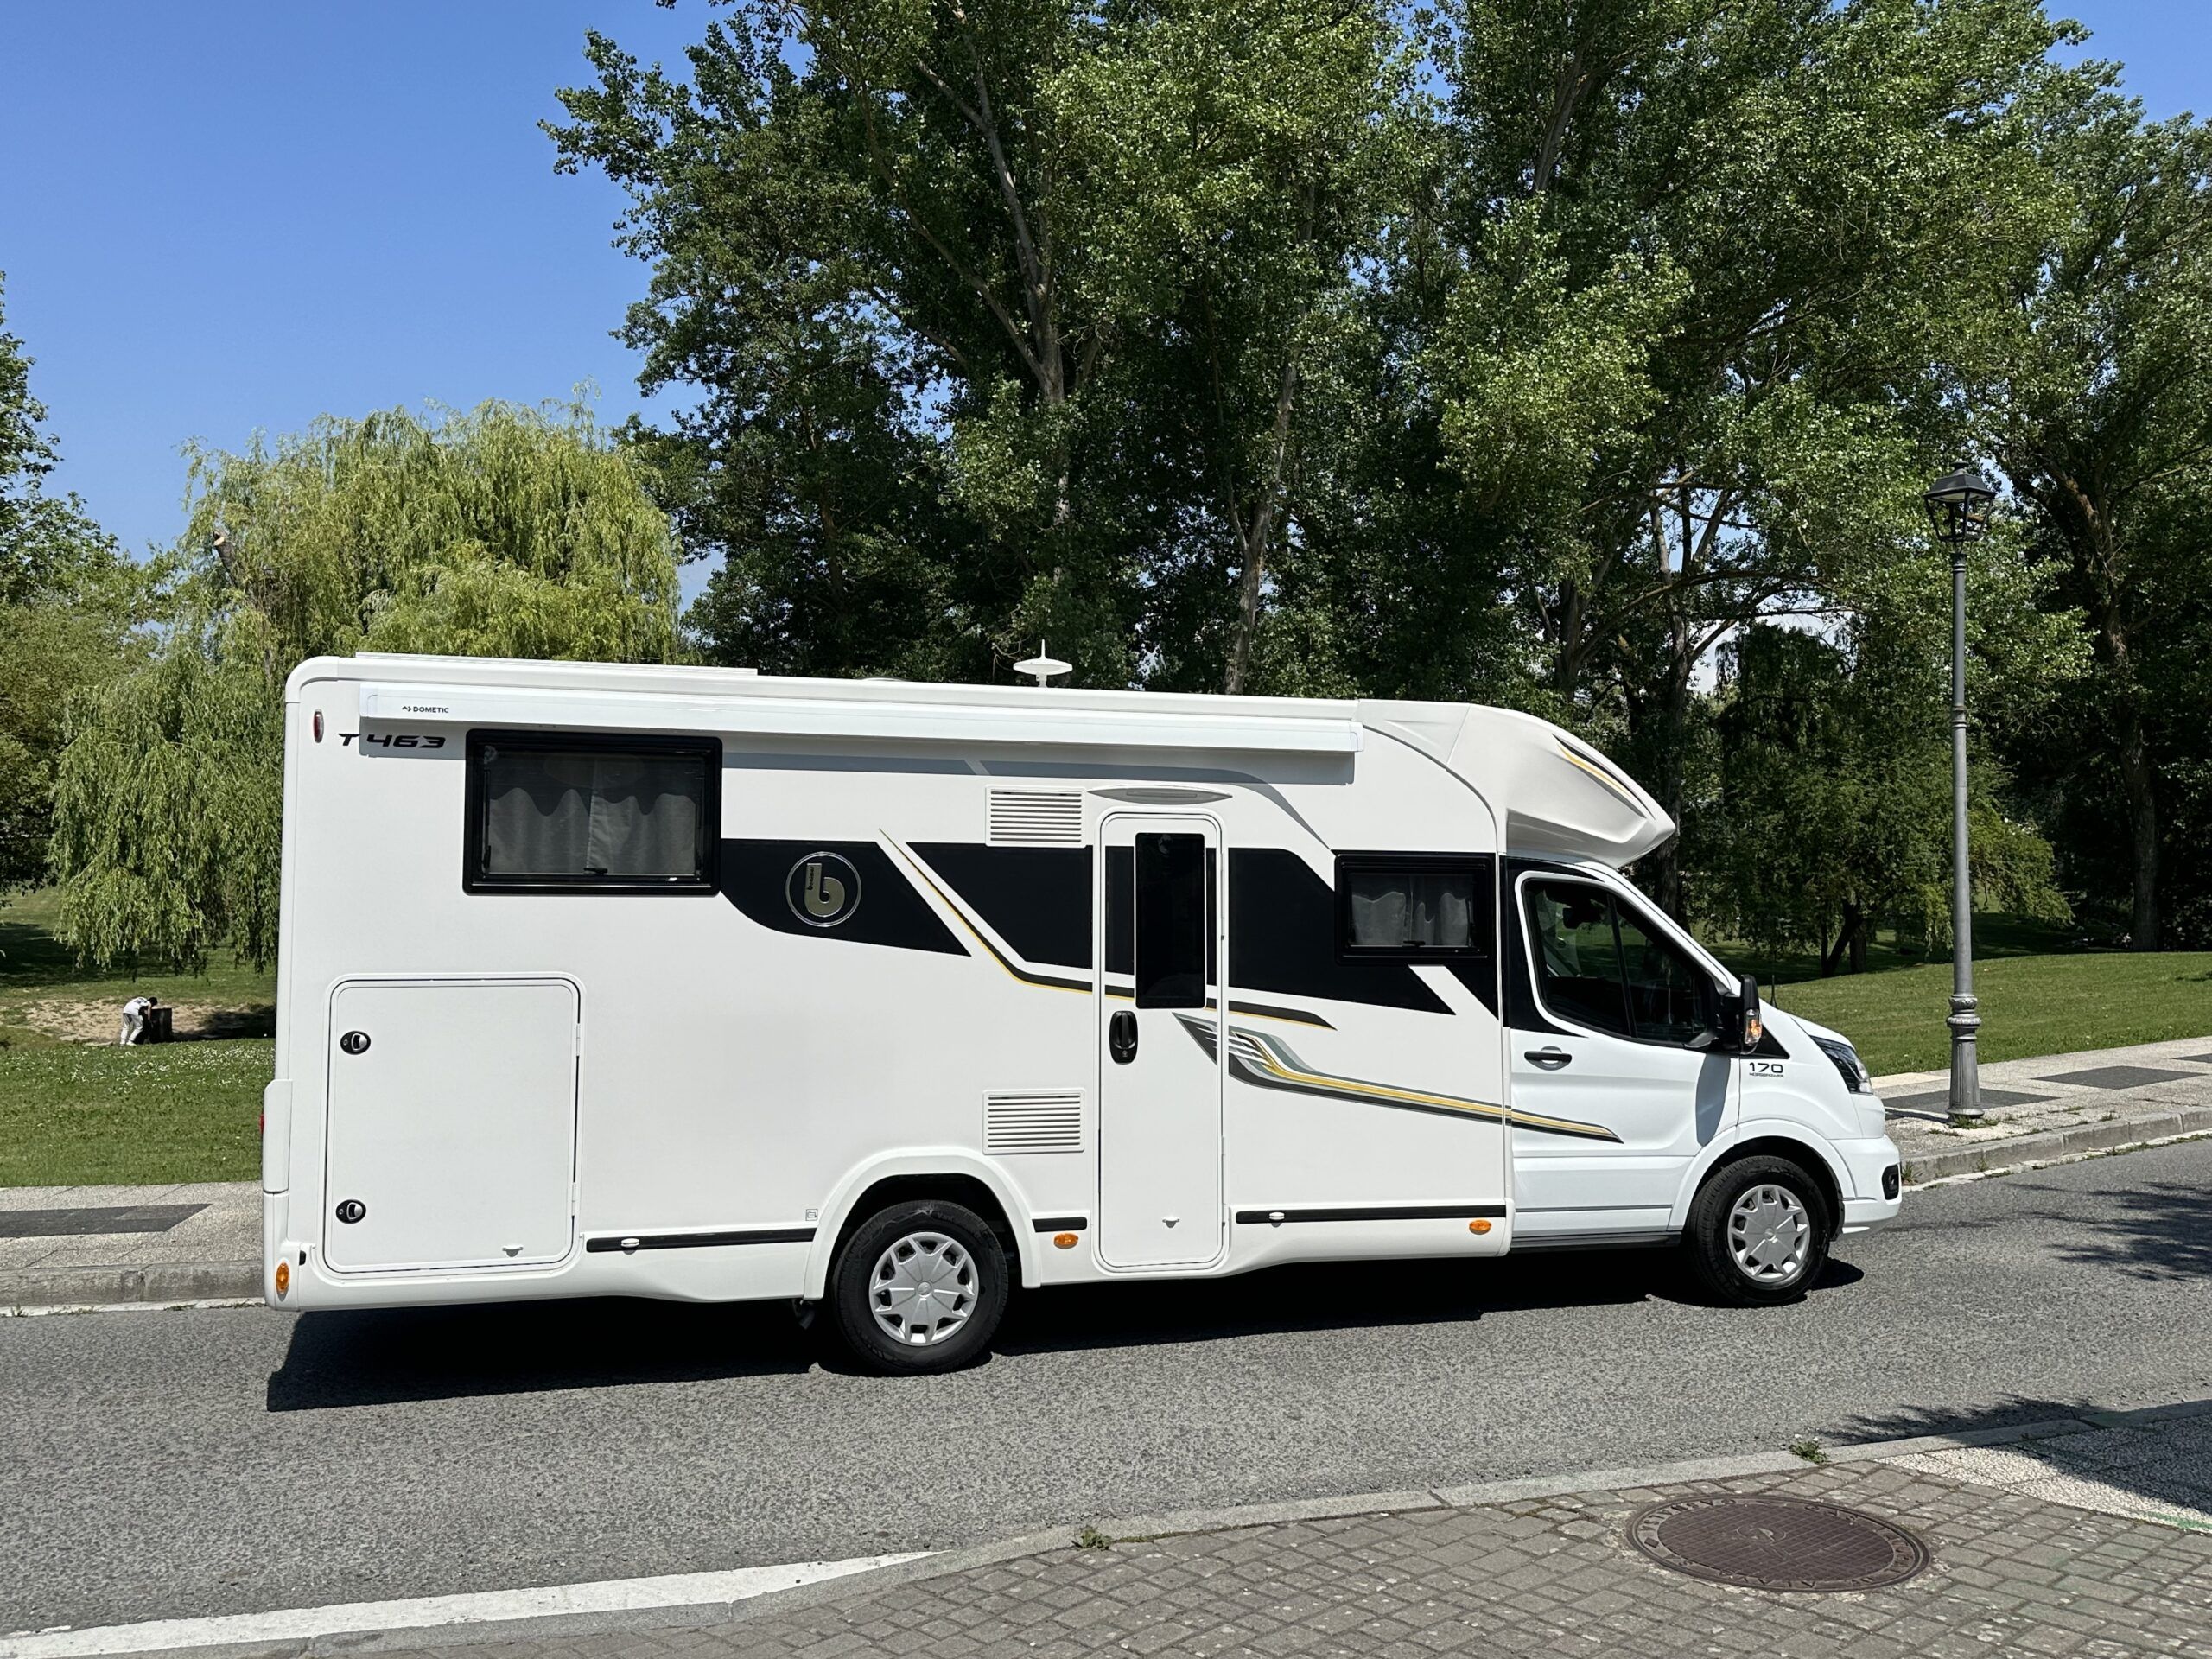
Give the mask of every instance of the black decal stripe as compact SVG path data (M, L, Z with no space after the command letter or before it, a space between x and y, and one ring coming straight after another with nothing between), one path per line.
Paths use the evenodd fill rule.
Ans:
M1336 1029L1332 1022L1316 1014L1302 1010L1236 1000L1232 997L1229 1006L1230 1013L1299 1024L1325 1030ZM1207 1007L1215 1006L1210 999Z
M645 1250L812 1242L817 1231L812 1226L706 1232L641 1234L594 1236L586 1240L587 1253L607 1253L631 1249Z
M1081 1232L1087 1229L1087 1217L1080 1216L1044 1217L1033 1218L1033 1226L1034 1231L1040 1234L1061 1231Z
M785 935L955 955L969 954L899 867L876 842L766 839L723 840L717 883L726 899L753 922ZM801 920L793 912L786 890L793 867L812 852L834 852L850 861L861 879L861 896L848 918L832 927L818 928Z
M1088 971L1092 967L1092 864L1090 847L997 847L977 843L929 842L912 844L911 849L946 887L1026 962Z
M1089 981L1039 973L1018 965L976 927L963 907L933 876L914 851L900 846L899 852L923 881L957 920L963 931L1008 975L1020 983L1037 988L1090 994L1094 988Z
M1497 963L1491 958L1454 958L1444 964L1456 979L1476 997L1484 1008L1495 1017L1498 1009Z
M1508 1210L1503 1203L1388 1207L1287 1208L1274 1211L1251 1209L1236 1211L1235 1219L1237 1224L1312 1223L1450 1219L1458 1220L1503 1218Z

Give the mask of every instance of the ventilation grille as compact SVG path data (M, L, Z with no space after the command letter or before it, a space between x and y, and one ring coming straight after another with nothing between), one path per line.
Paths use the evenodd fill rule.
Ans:
M1083 1150L1081 1090L986 1094L984 1149L992 1154L1046 1153L1075 1153Z
M1083 801L1079 792L992 790L989 795L988 842L1002 845L1080 845L1083 840Z

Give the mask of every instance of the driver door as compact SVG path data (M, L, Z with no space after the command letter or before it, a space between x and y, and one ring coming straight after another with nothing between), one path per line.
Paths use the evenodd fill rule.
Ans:
M1532 1219L1548 1215L1555 1230L1640 1230L1665 1227L1692 1160L1722 1129L1732 1107L1733 1062L1716 1048L1717 991L1708 975L1635 904L1607 886L1586 878L1537 872L1520 878L1516 905L1535 1004L1510 1030L1516 1206ZM1560 1228L1571 1211L1578 1226Z

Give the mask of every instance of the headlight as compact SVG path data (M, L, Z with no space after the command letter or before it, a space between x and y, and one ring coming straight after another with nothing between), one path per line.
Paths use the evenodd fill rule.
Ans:
M1872 1094L1873 1080L1850 1043L1816 1036L1814 1040L1836 1067L1848 1091L1857 1094Z

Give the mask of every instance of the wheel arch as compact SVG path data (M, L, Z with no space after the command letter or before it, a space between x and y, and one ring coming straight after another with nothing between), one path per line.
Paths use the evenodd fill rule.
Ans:
M822 1300L837 1255L854 1230L889 1203L934 1197L963 1205L979 1214L1000 1238L1024 1288L1039 1283L1039 1263L1033 1230L1026 1225L1029 1211L1005 1172L991 1161L957 1148L887 1154L855 1168L842 1181L821 1211L801 1294L806 1301Z
M1749 1157L1765 1155L1780 1157L1800 1166L1819 1184L1819 1195L1827 1209L1830 1240L1840 1235L1849 1177L1840 1159L1827 1147L1794 1125L1753 1123L1724 1143L1715 1143L1693 1166L1675 1205L1669 1225L1677 1233L1688 1224L1689 1210L1698 1193L1724 1169Z

